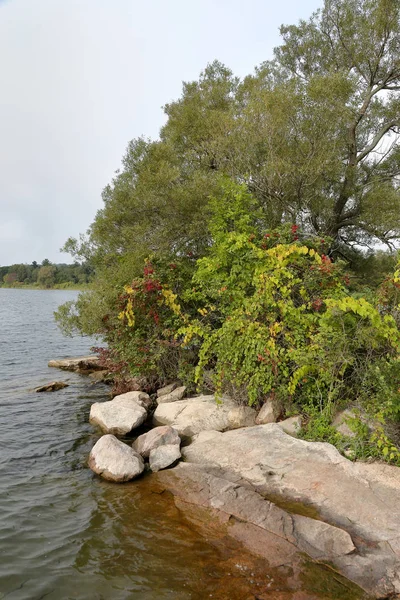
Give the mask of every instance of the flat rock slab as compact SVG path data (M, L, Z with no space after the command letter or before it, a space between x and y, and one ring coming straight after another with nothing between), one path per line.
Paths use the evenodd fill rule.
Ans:
M335 557L334 564L344 575L377 597L382 597L400 593L400 469L383 465L353 463L345 458L330 444L306 442L287 435L276 423L221 433L217 432L201 432L191 445L181 450L185 461L199 464L208 469L220 469L229 474L232 480L245 482L263 496L284 508L289 506L290 512L309 514L319 520L349 533L358 552ZM304 539L305 531L311 528L298 526ZM326 535L320 528L318 535L321 539Z
M98 440L90 453L88 464L91 469L97 474L107 480L115 482L124 482L129 481L139 476L144 471L144 463L142 457L130 447L122 442L112 435L104 435Z
M161 427L156 427L148 432L138 437L132 445L133 448L145 458L149 457L151 451L161 446L168 445L177 445L179 451L180 443L180 438L176 430L169 426L159 426Z
M154 472L156 472L166 468L172 465L181 458L181 454L180 449L178 444L163 445L153 449L150 452L149 459L150 469Z
M48 364L49 367L58 368L63 370L80 372L83 373L88 373L99 370L104 369L99 364L99 357L95 355L90 356L73 358L56 360L50 360Z
M39 387L35 389L35 392L54 392L69 386L70 385L66 383L61 381L55 381Z
M91 406L89 420L91 424L97 425L101 428L103 432L116 435L125 435L141 425L147 418L147 410L137 402L124 394L123 397L119 396L110 401L100 403L96 403ZM128 394L136 394L139 392L131 392Z
M221 431L254 425L256 416L256 411L250 407L240 406L230 400L225 400L221 403L217 403L214 396L202 396L196 397L170 403L163 403L158 405L153 417L153 424L157 426L162 425L169 425L178 431L180 436L187 437L191 437L201 432L210 430Z

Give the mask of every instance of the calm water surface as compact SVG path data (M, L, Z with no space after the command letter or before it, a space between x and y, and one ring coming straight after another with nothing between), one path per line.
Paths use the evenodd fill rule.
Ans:
M324 598L326 594L290 593L285 581L267 572L264 561L253 560L228 540L206 540L182 516L169 499L146 492L146 480L123 485L112 485L94 476L86 465L87 455L100 434L87 423L91 403L107 398L107 388L101 384L93 385L87 377L47 368L48 359L88 354L92 341L81 337L63 338L53 321L52 314L59 304L76 297L76 291L0 290L0 599L15 600L93 600L144 600L217 598L235 600L274 598L296 599ZM32 389L55 379L68 381L69 387L54 393L36 394Z

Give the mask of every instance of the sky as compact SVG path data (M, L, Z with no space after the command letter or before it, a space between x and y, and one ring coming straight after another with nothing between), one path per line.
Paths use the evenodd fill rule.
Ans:
M119 167L128 141L141 135L155 139L165 121L162 106L180 97L183 81L195 80L208 63L217 58L241 77L253 72L255 66L272 57L273 48L280 43L279 26L307 18L323 4L320 0L146 0L0 0L0 265L41 262L45 257L56 263L73 261L70 256L59 251L67 239L85 232L102 206L101 192Z

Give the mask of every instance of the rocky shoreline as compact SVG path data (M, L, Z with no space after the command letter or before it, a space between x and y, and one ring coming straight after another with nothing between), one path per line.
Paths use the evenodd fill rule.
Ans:
M160 492L170 491L180 508L197 506L210 512L214 519L228 526L228 531L252 551L267 558L273 566L284 565L296 571L304 558L325 565L362 589L353 592L353 598L363 597L361 590L373 598L400 598L400 469L381 463L351 462L328 443L307 442L296 438L296 431L302 425L298 416L276 424L272 406L257 413L254 409L238 405L227 398L218 404L213 396L184 397L185 389L177 383L158 391L153 414L153 400L144 392L128 392L109 401L93 404L89 421L100 428L104 434L93 447L89 459L90 468L105 479L118 482L129 481L148 471L153 471L148 483ZM49 366L88 372L100 369L93 356L66 361L50 361ZM115 436L131 435L150 419L153 428L139 436L129 445Z

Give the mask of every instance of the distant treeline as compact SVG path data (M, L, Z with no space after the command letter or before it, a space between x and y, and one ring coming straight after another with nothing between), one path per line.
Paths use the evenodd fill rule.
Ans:
M48 259L44 259L40 264L34 261L30 264L15 264L8 266L0 266L0 286L7 287L37 287L50 289L56 287L68 287L83 286L91 282L93 275L93 269L87 262L81 264L77 262L70 264L53 264Z

